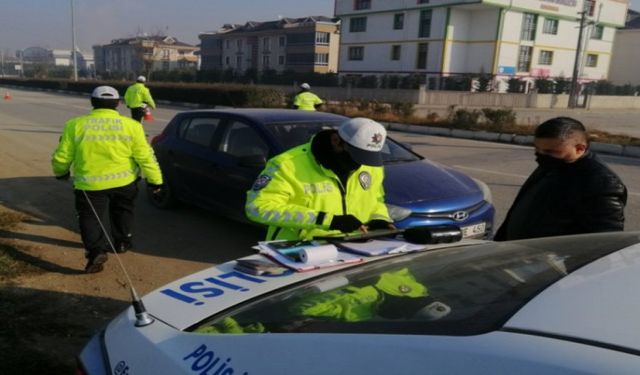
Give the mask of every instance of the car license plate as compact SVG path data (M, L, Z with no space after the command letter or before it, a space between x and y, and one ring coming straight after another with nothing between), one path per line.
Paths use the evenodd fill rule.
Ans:
M479 223L467 226L464 226L460 228L462 233L463 238L478 237L482 237L485 233L486 227L486 223L484 222L480 222L482 223Z

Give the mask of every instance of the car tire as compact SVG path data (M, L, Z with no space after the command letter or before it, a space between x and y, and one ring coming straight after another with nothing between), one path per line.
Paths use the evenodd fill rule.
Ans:
M170 183L167 181L163 185L160 193L153 193L153 189L147 186L147 196L151 204L155 207L159 209L168 209L176 207L178 205L178 201L175 197L173 190Z

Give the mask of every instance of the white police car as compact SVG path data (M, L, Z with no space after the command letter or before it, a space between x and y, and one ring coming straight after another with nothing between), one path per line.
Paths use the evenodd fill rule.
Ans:
M79 356L79 374L197 374L201 375L262 374L461 374L640 374L640 250L640 232L622 232L559 237L501 243L471 240L450 244L428 245L425 251L367 259L360 263L305 272L291 272L258 276L235 271L233 261L198 272L165 286L143 298L152 322L136 319L133 307L122 313L88 343Z

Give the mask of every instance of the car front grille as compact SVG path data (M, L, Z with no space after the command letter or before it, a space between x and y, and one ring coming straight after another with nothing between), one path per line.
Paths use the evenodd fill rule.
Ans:
M448 219L456 221L463 221L470 217L476 211L488 203L482 200L481 202L469 207L453 210L455 211L437 212L413 212L410 216L414 217L418 217L434 219Z

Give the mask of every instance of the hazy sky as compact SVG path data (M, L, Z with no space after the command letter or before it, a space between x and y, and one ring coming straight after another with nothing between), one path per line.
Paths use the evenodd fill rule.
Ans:
M133 0L75 0L76 45L82 50L90 51L93 44L106 44L114 39L134 36L140 32L155 34L163 32L191 44L199 43L197 36L200 32L216 30L225 23L244 23L250 20L261 21L276 20L279 16L290 17L301 17L311 15L333 16L334 0ZM40 46L50 48L71 49L71 15L70 8L71 0L0 0L0 51L13 51L32 46ZM631 8L640 10L640 0L631 0Z
M93 44L106 44L114 39L134 36L140 31L152 34L165 33L187 43L194 44L199 43L198 34L205 31L213 31L226 23L244 23L250 20L261 21L276 20L279 16L288 17L301 17L311 15L333 16L334 0L137 0L74 0L75 15L76 45L83 50L90 51ZM72 30L71 23L71 0L0 0L0 50L4 52L8 49L12 51L32 46L40 46L50 48L71 49Z

